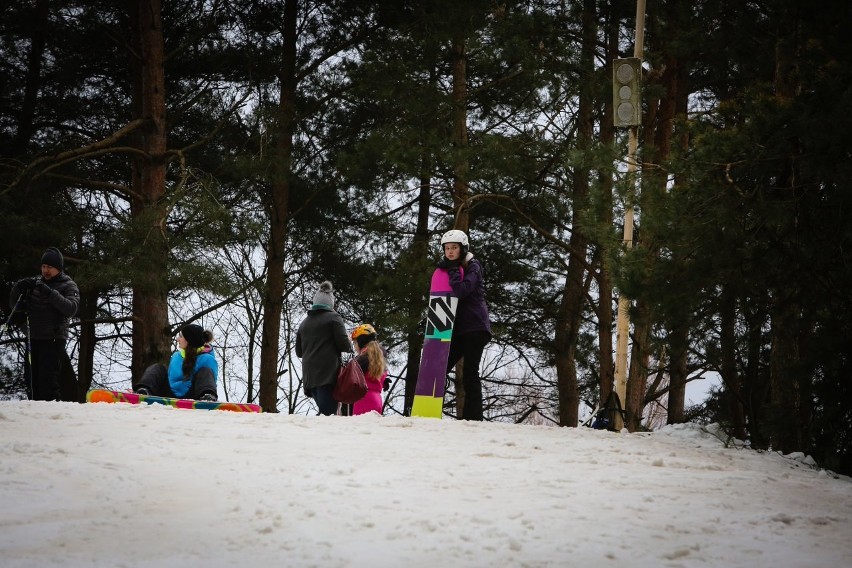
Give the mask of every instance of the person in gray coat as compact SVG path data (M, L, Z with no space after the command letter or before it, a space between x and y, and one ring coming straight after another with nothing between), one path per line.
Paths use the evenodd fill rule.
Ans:
M295 350L298 357L302 359L303 388L306 395L314 399L321 415L332 415L336 413L338 404L332 395L339 369L342 363L341 353L352 353L352 348L342 318L334 309L335 302L332 283L326 280L320 286L314 297L312 305L305 318L301 323L297 332Z
M64 273L64 257L56 247L50 247L44 251L41 261L41 276L22 279L15 283L10 294L10 305L27 313L30 339L29 344L30 350L25 362L25 373L27 377L27 393L30 400L61 400L60 385L60 373L63 366L71 367L70 359L65 349L68 335L68 320L78 312L80 295L77 284Z

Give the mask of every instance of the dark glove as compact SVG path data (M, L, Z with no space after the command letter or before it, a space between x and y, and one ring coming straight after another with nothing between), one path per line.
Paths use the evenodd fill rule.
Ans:
M45 298L51 294L52 290L43 280L39 280L35 285L34 292L40 297Z
M437 267L445 270L449 270L458 268L460 264L460 260L456 259L457 260L450 260L444 257L437 265Z
M388 391L390 389L391 383L391 379L388 377L386 377L383 384L383 389L384 391Z
M31 278L26 278L19 281L19 285L22 292L27 292L33 290L36 285L36 277L29 277Z

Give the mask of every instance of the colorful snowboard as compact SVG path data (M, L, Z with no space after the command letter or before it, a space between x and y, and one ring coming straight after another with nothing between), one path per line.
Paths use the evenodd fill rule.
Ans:
M426 329L411 416L441 418L442 414L447 365L454 321L459 300L454 294L450 285L448 271L438 268L432 274Z
M257 404L225 402L199 401L190 399L179 399L137 394L130 392L124 392L96 389L88 391L86 398L88 402L99 402L114 403L121 402L133 404L159 404L188 409L221 410L240 412L261 412L261 407Z

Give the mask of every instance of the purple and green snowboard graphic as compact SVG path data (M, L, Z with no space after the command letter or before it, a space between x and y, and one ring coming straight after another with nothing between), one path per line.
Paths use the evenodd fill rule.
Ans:
M450 285L448 271L438 268L432 274L426 329L411 416L441 418L442 414L447 364L454 321L459 300L454 294Z

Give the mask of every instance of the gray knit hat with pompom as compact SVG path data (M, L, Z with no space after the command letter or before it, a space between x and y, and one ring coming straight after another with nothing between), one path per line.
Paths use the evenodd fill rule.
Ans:
M335 301L332 283L329 281L323 281L321 284L313 299L313 303L314 307L323 306L327 307L330 309L334 309Z

